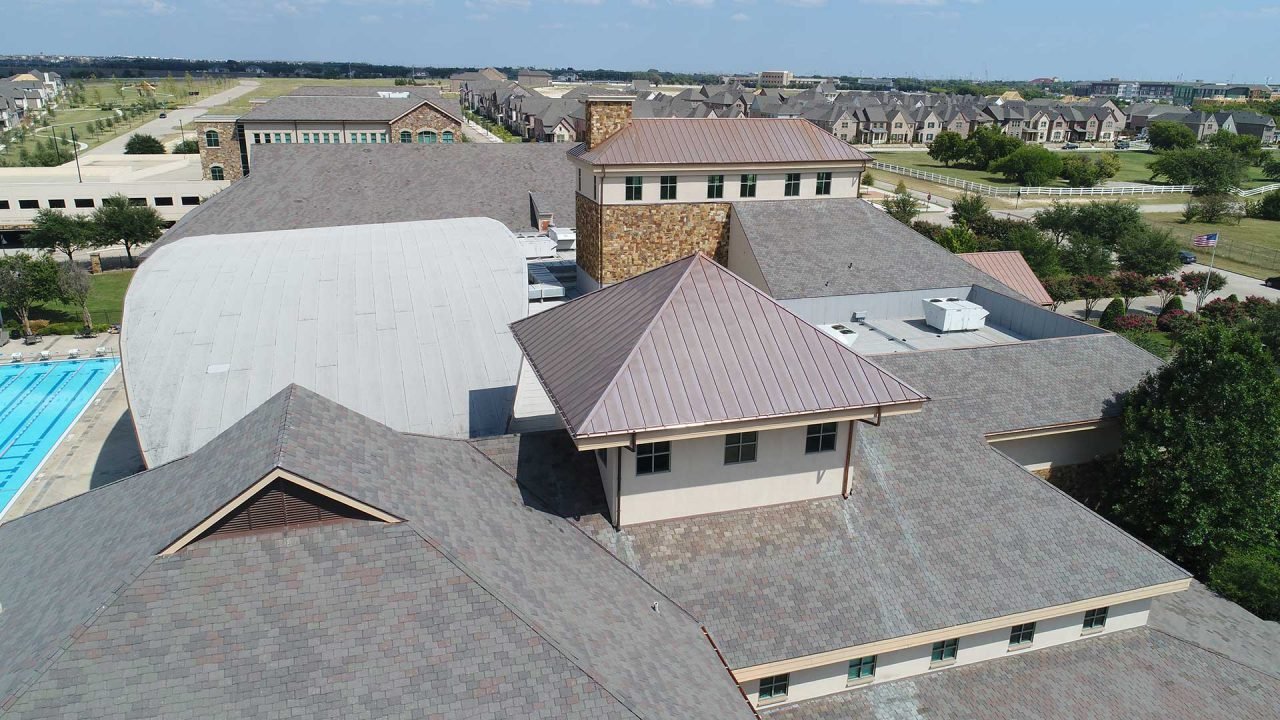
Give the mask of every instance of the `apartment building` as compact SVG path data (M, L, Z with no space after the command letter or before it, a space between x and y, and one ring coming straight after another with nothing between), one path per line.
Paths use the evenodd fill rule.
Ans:
M588 285L611 284L697 251L722 260L727 250L731 203L784 199L857 197L861 175L871 158L802 119L745 118L729 119L632 118L632 98L600 97L586 100L586 141L568 152L577 172L577 262Z
M241 116L202 116L195 121L205 180L235 180L249 174L255 148L269 144L299 145L332 144L449 144L460 141L463 121L457 108L442 98L436 90L423 88L346 87L305 87L262 104Z

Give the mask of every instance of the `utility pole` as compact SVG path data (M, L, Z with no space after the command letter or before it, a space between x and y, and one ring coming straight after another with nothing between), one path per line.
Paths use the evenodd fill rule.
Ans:
M78 182L83 184L83 180L78 155L78 143L75 132L74 125L70 129L71 138L76 165L77 170Z

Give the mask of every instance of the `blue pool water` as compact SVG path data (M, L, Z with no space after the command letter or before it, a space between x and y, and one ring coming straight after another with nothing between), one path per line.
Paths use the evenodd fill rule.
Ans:
M94 358L81 360L0 365L0 518L9 506L68 428L119 364L118 358Z

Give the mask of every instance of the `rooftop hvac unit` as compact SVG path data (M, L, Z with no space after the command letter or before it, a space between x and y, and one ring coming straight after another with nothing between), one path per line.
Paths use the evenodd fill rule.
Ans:
M847 347L852 347L858 336L858 332L844 324L818 325L819 329L838 340Z
M548 230L548 236L556 242L557 249L561 251L574 250L576 247L576 232L575 228L565 228L553 226Z
M967 331L980 329L985 326L985 318L989 313L979 305L959 298L934 298L922 300L926 325L942 332Z
M410 93L406 91L378 91L378 97L386 99L406 99L410 97Z

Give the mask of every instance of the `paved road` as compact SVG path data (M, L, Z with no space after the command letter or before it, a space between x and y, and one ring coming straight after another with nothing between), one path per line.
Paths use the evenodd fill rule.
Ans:
M1206 301L1235 294L1242 300L1251 295L1256 295L1273 301L1280 300L1280 290L1265 287L1261 280L1216 268L1215 271L1226 277L1227 283L1221 291L1209 294ZM1130 309L1158 313L1161 309L1158 297L1152 296L1134 299ZM1084 311L1084 301L1074 301L1059 308L1060 313L1069 314L1082 319ZM1175 275L1185 271L1209 271L1208 265L1200 264L1185 265L1181 270L1175 271ZM1196 299L1193 293L1183 296L1184 309L1194 310ZM1097 317L1109 300L1103 300L1095 307L1093 317Z
M257 88L259 83L249 80L242 80L237 86L217 94L204 98L189 107L168 111L165 119L157 118L144 124L138 128L88 151L83 155L119 155L124 153L125 145L131 135L138 133L150 134L163 140L167 136L180 133L179 121L186 125L189 138L194 138L191 124L193 119L203 114L210 108L224 104Z

